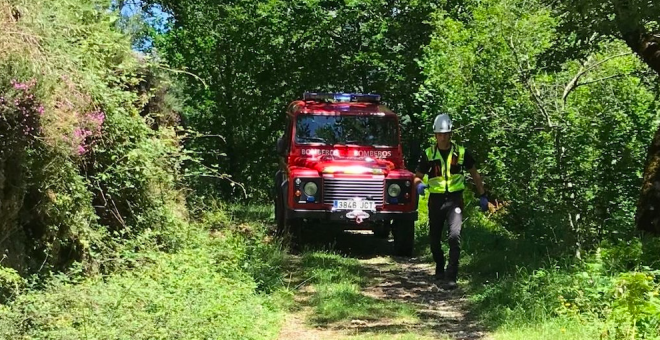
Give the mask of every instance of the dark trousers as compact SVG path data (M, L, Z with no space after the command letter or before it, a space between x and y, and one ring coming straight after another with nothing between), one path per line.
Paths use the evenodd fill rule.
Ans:
M441 245L443 227L446 221L448 225L449 260L445 274L447 279L452 280L456 280L458 272L459 259L460 255L460 243L462 223L462 215L463 205L462 194L458 193L450 194L430 194L428 204L430 248L438 269L442 272L445 267L445 260Z

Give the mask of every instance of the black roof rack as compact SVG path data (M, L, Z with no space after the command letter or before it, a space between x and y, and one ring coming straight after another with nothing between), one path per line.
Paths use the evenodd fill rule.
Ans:
M361 102L380 103L382 97L378 94L372 94L350 93L314 93L306 92L302 95L305 101L323 101L346 102Z

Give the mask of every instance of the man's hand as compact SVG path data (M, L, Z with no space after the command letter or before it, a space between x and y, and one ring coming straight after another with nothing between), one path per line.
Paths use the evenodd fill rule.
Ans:
M416 187L418 196L424 196L425 194L425 189L428 188L428 185L424 184L423 181L424 174L418 171L415 173L414 184Z
M480 196L480 205L482 212L484 212L488 210L488 199L486 193L485 193Z
M476 167L472 167L469 171L471 174L477 188L477 193L480 194L480 207L483 212L487 211L488 209L488 203L489 205L487 194L485 191L482 179Z
M426 188L428 188L428 185L427 185L422 182L421 182L417 184L417 191L418 195L424 196Z
M477 169L473 166L469 171L472 177L476 187L478 196L479 195L484 195L486 192L484 188L483 180L482 179Z

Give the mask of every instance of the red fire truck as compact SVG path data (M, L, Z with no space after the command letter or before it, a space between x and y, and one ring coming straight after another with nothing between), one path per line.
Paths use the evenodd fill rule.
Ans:
M290 233L294 239L299 239L303 233L314 234L314 229L338 227L344 230L372 230L377 237L389 237L390 230L393 234L395 254L402 256L410 256L413 250L414 238L414 224L418 217L417 208L417 197L413 183L414 174L406 169L400 139L400 129L397 115L380 103L380 96L372 94L320 93L305 93L302 100L293 101L287 108L285 132L276 145L280 160L279 169L275 177L275 216L279 234Z

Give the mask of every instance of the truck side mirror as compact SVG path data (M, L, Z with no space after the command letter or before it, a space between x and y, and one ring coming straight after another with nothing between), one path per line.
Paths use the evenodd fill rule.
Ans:
M284 155L285 152L284 147L284 141L282 137L279 137L277 141L276 152L277 150L278 155Z

